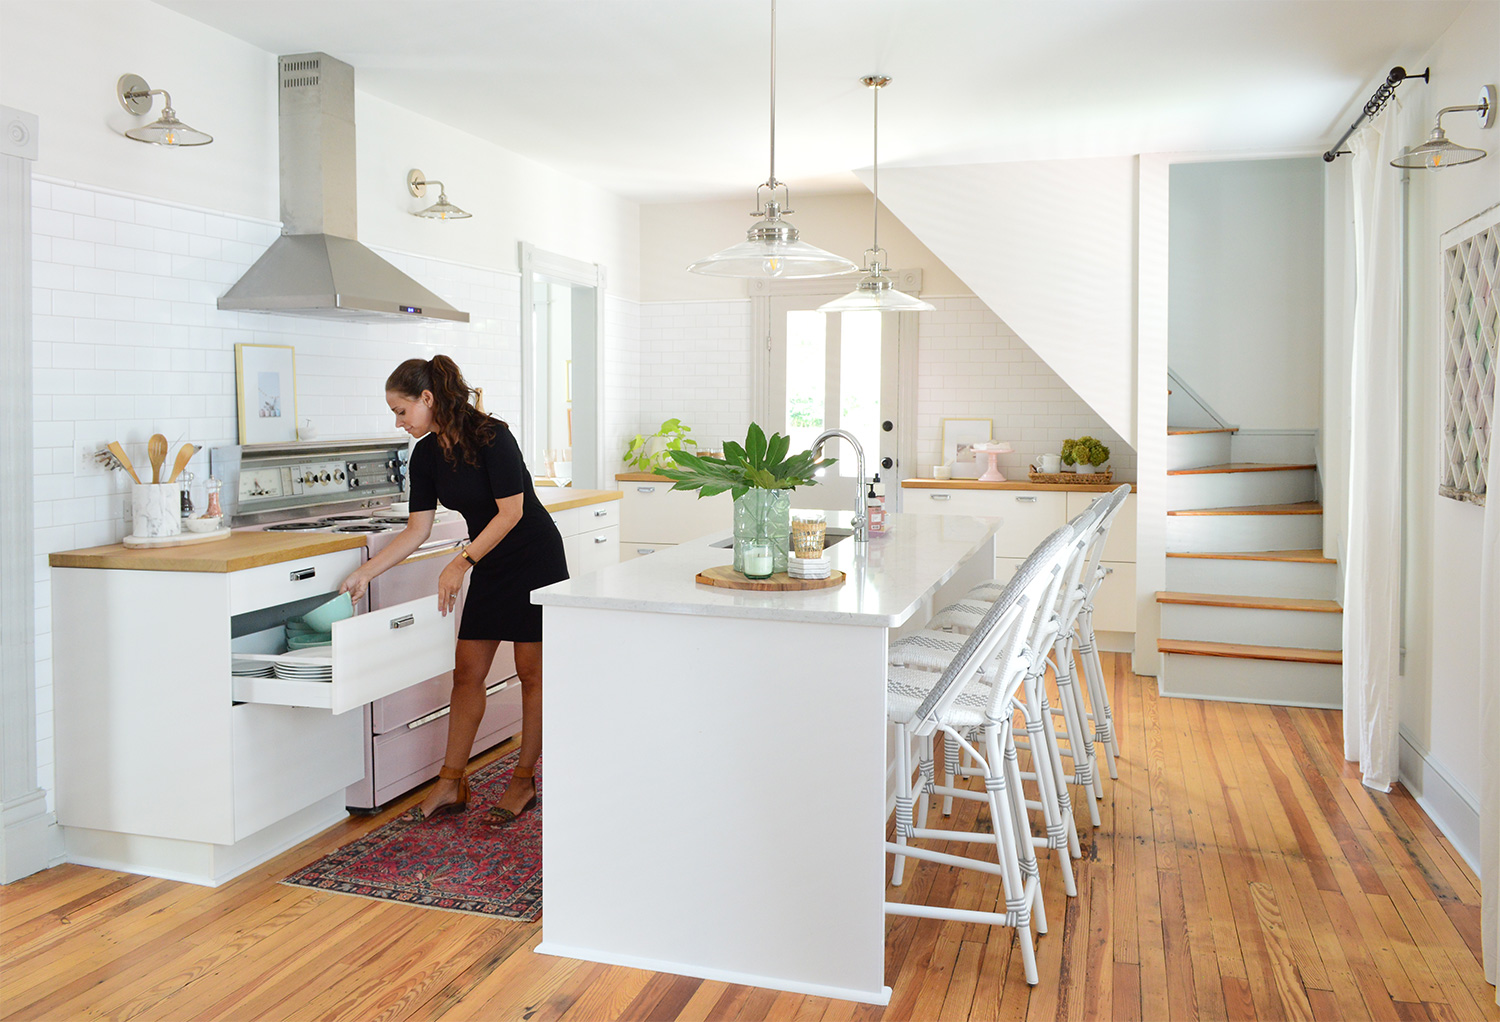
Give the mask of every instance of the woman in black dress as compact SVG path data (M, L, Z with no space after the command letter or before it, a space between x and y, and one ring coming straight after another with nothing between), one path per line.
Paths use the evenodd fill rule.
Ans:
M455 606L466 573L472 572L458 636L445 763L434 786L421 805L423 816L465 810L468 799L466 768L486 705L485 681L500 641L512 641L522 693L522 739L518 761L509 786L492 813L497 824L508 823L535 804L534 766L541 752L542 690L542 609L529 601L533 590L568 578L562 539L549 513L536 496L518 444L505 423L479 412L470 402L471 391L454 360L440 354L430 360L408 359L386 381L386 397L397 425L419 439L409 459L410 515L405 531L345 580L340 590L362 599L370 580L409 555L428 539L437 502L464 515L471 543L440 573L438 601L444 616Z

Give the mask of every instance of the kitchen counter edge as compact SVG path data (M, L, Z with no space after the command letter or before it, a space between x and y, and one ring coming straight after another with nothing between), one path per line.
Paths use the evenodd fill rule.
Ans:
M1080 492L1107 493L1128 482L1132 493L1136 492L1136 483L1123 480L1101 484L1057 483L1042 483L1025 480L1008 480L1000 482L983 482L973 479L938 480L927 478L912 478L901 481L902 488L927 489L1001 490L1050 490L1064 492Z

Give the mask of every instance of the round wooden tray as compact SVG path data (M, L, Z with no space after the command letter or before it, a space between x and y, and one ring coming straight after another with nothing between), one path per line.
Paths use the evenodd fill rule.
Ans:
M731 589L763 591L800 591L825 589L837 586L844 582L846 573L834 569L827 579L805 579L795 578L786 573L776 573L765 579L751 580L728 565L705 569L696 574L695 581L700 584Z

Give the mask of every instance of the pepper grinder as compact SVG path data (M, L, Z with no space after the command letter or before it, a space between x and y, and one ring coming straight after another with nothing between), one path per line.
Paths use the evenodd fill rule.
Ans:
M179 477L180 487L180 497L181 519L187 519L191 516L194 509L191 497L191 484L194 477L193 473L184 471Z

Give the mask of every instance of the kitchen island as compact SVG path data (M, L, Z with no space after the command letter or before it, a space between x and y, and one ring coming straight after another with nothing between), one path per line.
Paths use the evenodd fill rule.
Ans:
M722 537L701 539L536 591L532 599L545 607L544 866L546 889L543 953L844 999L884 1003L884 835L891 804L884 683L887 645L893 634L921 627L933 609L993 575L996 519L892 514L888 532L861 548L847 537L828 548L833 567L848 576L837 588L802 592L732 591L694 583L696 572L733 561Z

